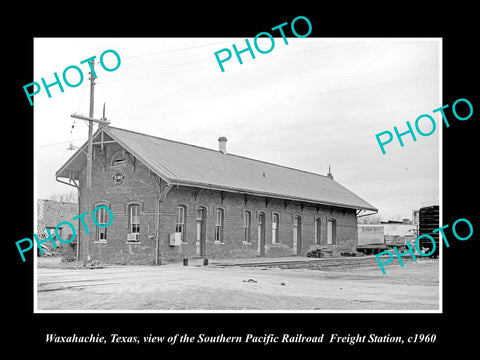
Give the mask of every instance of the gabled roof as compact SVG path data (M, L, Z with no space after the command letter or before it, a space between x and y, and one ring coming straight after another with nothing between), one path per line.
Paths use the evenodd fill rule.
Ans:
M93 137L97 142L100 135L113 139L144 164L153 172L171 184L240 192L248 194L345 207L361 210L378 210L373 206L329 177L232 154L224 154L219 151L165 139L132 131L109 126L99 128ZM57 177L69 178L69 171L77 171L85 166L85 155L80 157L82 150L86 151L86 142L79 151L62 166L56 173Z

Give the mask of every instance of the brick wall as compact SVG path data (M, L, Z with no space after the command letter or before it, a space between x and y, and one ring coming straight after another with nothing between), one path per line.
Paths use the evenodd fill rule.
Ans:
M72 223L72 218L78 215L78 204L74 203L56 201L45 199L37 199L37 235L41 238L46 237L45 229L48 228L50 232L55 238L56 249L55 250L49 241L45 242L44 245L50 249L50 253L58 252L63 253L71 250L75 241L65 244L57 239L55 233L55 228L62 222L67 222ZM68 241L73 235L73 231L71 227L67 225L58 226L58 234L63 240Z
M259 214L263 212L265 219L265 246L264 257L293 256L293 225L295 216L301 216L300 254L304 255L309 251L317 247L330 248L335 253L355 247L357 234L355 210L300 203L254 196L210 190L198 190L188 187L173 187L162 202L158 200L161 192L165 187L164 183L137 159L128 158L126 163L116 166L113 161L123 155L122 150L117 144L106 146L104 151L96 149L93 164L92 189L91 204L87 206L84 186L85 170L81 175L79 197L81 212L88 211L90 215L97 205L108 205L114 216L113 222L107 229L107 241L98 241L95 226L90 216L85 218L89 234L89 252L94 258L104 262L126 264L151 264L155 262L157 241L158 237L158 257L160 262L172 262L197 255L197 228L196 211L200 207L205 208L206 258L231 258L254 257L260 254L257 234ZM140 232L138 244L127 242L128 222L128 209L131 204L140 205ZM176 230L177 206L182 206L186 209L185 218L185 242L178 246L169 246L169 235ZM216 212L219 208L224 210L223 242L215 242L215 232ZM327 246L327 219L336 219L336 237L334 245ZM251 243L244 243L244 211L251 211ZM278 244L272 243L272 220L274 212L279 215ZM320 218L320 245L315 245L315 217ZM125 176L122 185L114 185L113 176L118 171ZM77 228L82 240L86 236L84 227L78 224ZM81 257L84 251L81 245L80 249Z
M125 164L114 166L112 161L123 154L122 148L115 144L104 147L104 152L96 148L92 169L92 192L90 204L86 203L85 179L86 171L82 172L80 180L80 194L79 199L82 212L88 211L89 215L98 205L106 205L111 209L114 218L112 224L106 228L107 234L107 241L98 241L96 227L90 215L85 217L86 223L89 230L89 253L93 255L95 259L106 262L122 264L152 264L155 260L155 235L157 200L162 185L157 176L153 174L139 161L130 157ZM131 204L140 205L140 234L138 243L127 243L128 221L128 209ZM113 175L118 171L125 175L125 181L120 185L114 185ZM86 238L85 229L80 224L81 239ZM84 249L81 244L80 249L80 258L82 258Z
M160 233L163 237L162 241L164 254L167 260L174 259L181 252L178 247L173 248L167 245L169 234L175 231L176 212L177 206L183 206L187 209L186 224L186 244L182 244L181 249L185 256L196 254L196 211L197 207L204 207L207 211L206 228L206 247L207 257L218 258L254 257L259 255L258 238L258 221L260 212L265 213L265 256L293 256L293 216L301 216L301 256L318 247L327 247L327 219L336 219L336 246L329 247L336 253L354 247L356 242L356 219L354 210L321 206L317 207L313 205L307 205L302 208L299 202L289 202L285 208L285 201L278 199L271 199L267 205L264 197L248 196L246 204L244 194L224 193L223 202L220 191L208 190L202 190L197 194L195 202L195 192L192 188L181 187L171 191L161 206L161 222ZM216 216L215 212L218 207L224 210L224 243L216 243L214 240ZM244 243L244 211L250 211L252 215L251 228L251 244ZM272 243L272 221L274 212L279 215L278 237L279 243ZM320 237L320 245L315 245L315 217L319 217L321 222Z

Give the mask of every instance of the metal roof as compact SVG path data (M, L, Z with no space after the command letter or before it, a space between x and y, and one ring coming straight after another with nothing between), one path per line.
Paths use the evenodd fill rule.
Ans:
M329 177L279 165L214 150L109 126L99 128L94 136L95 142L99 137L99 133L102 131L117 142L151 170L170 184L194 186L198 187L240 192L255 195L345 207L361 210L378 210L373 206ZM85 143L80 150L57 172L57 177L69 177L68 170L76 170L85 164L85 159L75 159L80 152L87 148Z

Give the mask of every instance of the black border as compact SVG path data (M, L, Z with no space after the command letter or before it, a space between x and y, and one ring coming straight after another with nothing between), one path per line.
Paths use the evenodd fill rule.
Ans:
M96 5L83 4L59 11L43 8L43 18L31 6L19 13L13 37L9 45L9 54L15 54L4 67L9 85L5 88L7 115L3 122L8 127L4 134L4 167L10 216L13 221L7 227L3 258L7 260L7 290L3 294L12 320L6 322L5 345L13 350L26 350L25 343L34 350L55 357L71 356L73 349L93 351L82 355L118 352L136 354L139 350L154 351L153 356L178 355L184 351L201 350L206 356L230 356L241 350L250 350L256 353L277 351L293 348L301 354L319 354L324 351L365 352L386 356L383 350L400 351L406 356L424 350L433 355L458 344L463 351L473 347L476 339L475 323L471 329L468 321L475 313L475 258L478 251L478 215L473 209L477 188L475 138L480 109L475 81L480 78L477 65L475 27L473 6L459 3L423 8L403 2L385 4L381 7L359 3L353 6L343 3L335 7L313 2L301 8L294 9L292 4L271 3L264 6L226 3L215 5L203 4L196 9L185 3L182 9L164 8L161 3L132 4L118 3L103 11ZM450 241L450 248L444 250L443 283L444 314L97 314L33 314L33 257L29 254L25 263L21 262L14 241L33 235L33 108L28 105L22 86L33 81L33 37L181 37L185 36L202 37L234 36L248 38L300 15L305 16L312 22L312 37L443 37L443 104L451 104L459 98L466 98L473 104L474 116L466 122L452 120L450 128L443 128L443 224L451 224L458 218L468 218L474 226L474 236L466 242ZM435 344L395 345L369 344L348 345L316 344L278 344L272 345L222 344L210 345L186 344L174 346L162 344L130 345L45 344L45 334L50 332L62 334L119 333L125 335L172 335L176 333L242 335L249 333L261 335L265 333L316 335L320 333L361 334L375 333L407 336L416 333L435 333L437 337Z

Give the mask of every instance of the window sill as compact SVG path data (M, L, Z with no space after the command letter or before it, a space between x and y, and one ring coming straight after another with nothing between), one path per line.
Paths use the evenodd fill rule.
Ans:
M141 244L140 241L126 241L126 244L131 245L137 245Z
M251 245L254 243L250 242L243 241L243 245Z
M106 244L108 243L107 240L98 240L94 241L94 244Z
M214 241L214 244L226 245L225 244L222 240L222 242L220 241Z

